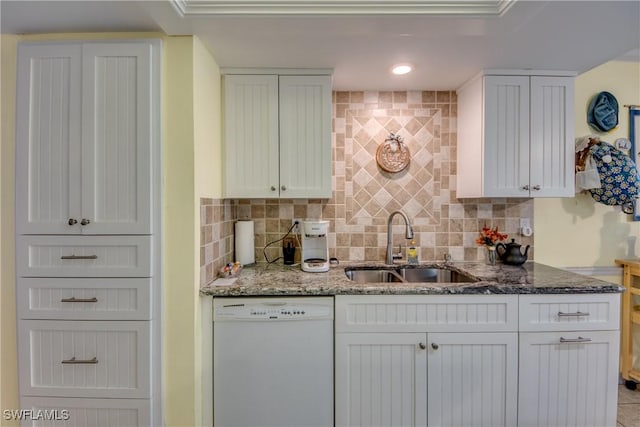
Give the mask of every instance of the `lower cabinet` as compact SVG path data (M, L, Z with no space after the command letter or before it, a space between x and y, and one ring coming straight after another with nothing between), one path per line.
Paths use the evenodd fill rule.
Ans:
M147 361L150 359L149 330L148 322L136 321L86 321L78 322L58 320L22 320L19 327L20 341L19 353L22 361L30 363L21 363L20 388L23 395L53 396L64 397L150 398L150 368Z
M518 338L516 333L428 333L428 389L427 394L429 426L515 426L517 417L517 392L518 370L517 347Z
M500 426L511 427L517 424L518 345L517 322L517 296L410 296L402 298L378 297L337 297L336 302L335 383L336 426Z
M338 333L335 340L335 408L336 426L427 426L427 408L425 404L427 395L427 366L426 333Z
M530 426L542 427L551 426L579 426L586 427L615 426L617 413L617 386L619 347L619 331L582 331L578 332L561 332L521 333L520 338L519 361L520 365L519 410L518 427Z
M534 295L380 296L335 296L335 413L337 426L435 426L548 427L552 426L607 427L616 425L619 342L620 294L592 294Z
M336 337L336 426L514 426L517 418L517 333L338 333Z
M25 418L21 426L56 426L63 425L67 427L129 427L152 426L150 415L151 411L149 399L94 399L70 398L22 397L21 402L21 409L31 411L31 419Z

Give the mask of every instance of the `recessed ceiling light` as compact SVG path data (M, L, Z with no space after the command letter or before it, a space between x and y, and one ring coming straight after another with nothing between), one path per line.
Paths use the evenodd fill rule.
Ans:
M413 67L411 64L407 63L403 63L401 64L397 64L392 67L391 72L396 75L403 75L408 73L412 71Z

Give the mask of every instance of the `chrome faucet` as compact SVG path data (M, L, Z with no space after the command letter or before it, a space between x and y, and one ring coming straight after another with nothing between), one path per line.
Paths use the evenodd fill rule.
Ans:
M412 227L410 223L409 219L405 213L401 211L395 211L389 215L387 223L388 230L387 231L387 243L386 264L393 264L394 259L398 259L402 257L402 254L393 254L392 227L392 223L393 217L397 214L401 215L404 220L405 224L405 238L408 240L414 238Z

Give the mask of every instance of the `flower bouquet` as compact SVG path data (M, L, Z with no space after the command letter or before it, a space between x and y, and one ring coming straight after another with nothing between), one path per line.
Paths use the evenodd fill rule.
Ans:
M482 229L476 242L479 246L485 246L486 250L486 260L488 265L494 265L496 260L496 248L495 246L497 242L505 240L508 236L507 234L500 233L497 226L493 229L485 225Z

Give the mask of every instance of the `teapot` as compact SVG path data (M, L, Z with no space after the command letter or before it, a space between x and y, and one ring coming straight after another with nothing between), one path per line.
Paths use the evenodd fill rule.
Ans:
M520 265L527 261L527 253L530 246L527 245L523 254L521 251L521 244L515 243L515 239L511 239L511 243L505 244L499 242L496 246L496 251L503 263L511 265Z

